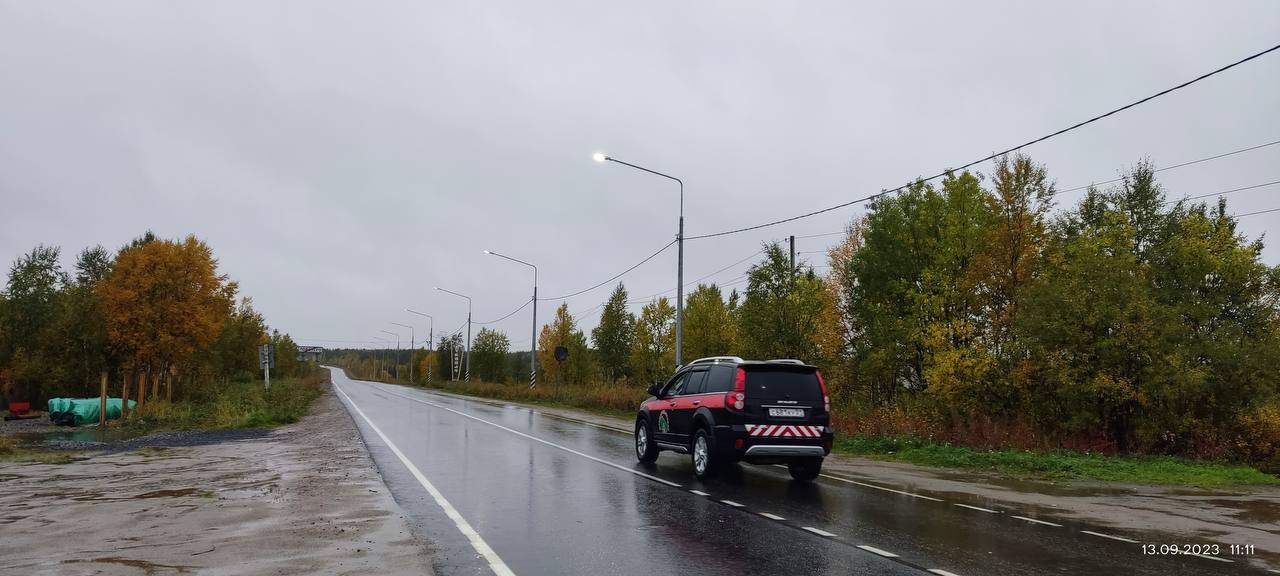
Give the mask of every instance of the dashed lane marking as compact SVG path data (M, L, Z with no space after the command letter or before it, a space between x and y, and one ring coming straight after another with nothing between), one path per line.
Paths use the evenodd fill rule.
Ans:
M784 521L786 518L769 513L758 513L763 517L773 520L778 521Z
M1130 543L1139 543L1139 541L1127 538L1092 531L1086 530L1082 530L1079 532L1086 534L1109 539Z
M996 514L1000 513L999 511L991 509L959 503L954 503L955 506L961 507L973 510L989 513Z
M739 508L745 507L744 505L730 500L721 500L721 502L732 507Z
M385 434L373 422L335 382L334 387L354 410L370 427L382 441L405 466L445 512L448 517L454 521L455 525L468 539L478 554L484 558L496 576L515 576L515 574L443 495Z
M933 568L928 570L928 572L935 574L939 576L960 576L956 574L942 569Z
M837 536L836 534L819 529L814 527L804 526L802 529L809 532L822 536L830 538L833 538Z
M692 490L691 488L690 492L697 495L702 496L710 496L710 494L702 491L696 490Z
M590 455L502 425L466 413L440 404L387 391L391 394L409 400L436 407L479 422L490 425L517 435L588 459L608 466L676 488L682 488L680 484L613 463Z
M859 548L887 558L896 558L899 556L894 553L868 545L858 545L857 547Z
M1021 516L1013 515L1010 517L1034 523L1055 527L1062 527L1062 525L1050 522L1027 517Z

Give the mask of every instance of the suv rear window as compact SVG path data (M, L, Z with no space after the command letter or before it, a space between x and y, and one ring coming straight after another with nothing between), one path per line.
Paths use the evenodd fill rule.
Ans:
M784 399L810 401L822 401L821 387L813 369L799 370L789 367L754 367L746 371L746 394L748 399L753 400L768 401Z

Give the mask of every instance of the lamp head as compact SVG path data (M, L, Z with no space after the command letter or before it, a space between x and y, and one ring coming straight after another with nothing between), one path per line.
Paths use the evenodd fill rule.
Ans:
M605 154L600 152L597 152L592 155L593 160L598 163L603 163L609 158Z

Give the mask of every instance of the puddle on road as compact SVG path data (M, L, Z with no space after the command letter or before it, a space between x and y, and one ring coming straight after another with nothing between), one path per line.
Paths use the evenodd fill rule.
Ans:
M140 569L147 575L169 572L184 574L194 572L195 566L173 565L167 565L137 560L118 557L105 557L89 560L84 559L64 560L61 564L90 563L115 564Z
M103 443L124 440L140 436L142 432L115 428L100 429L96 427L74 428L43 432L21 432L7 435L21 444L30 444L60 442L95 443Z
M1252 524L1280 524L1280 503L1256 500L1205 500L1210 504L1232 509L1231 515L1238 520Z

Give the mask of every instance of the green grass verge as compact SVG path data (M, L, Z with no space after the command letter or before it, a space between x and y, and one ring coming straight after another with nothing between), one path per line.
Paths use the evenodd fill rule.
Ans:
M992 472L1018 478L1064 479L1205 487L1264 485L1280 485L1280 478L1243 465L1165 456L1124 455L1118 456L1066 451L985 450L908 438L859 435L837 435L835 451L839 453L930 466Z
M72 461L74 454L66 452L56 452L19 447L13 439L0 435L0 461L54 464L63 464Z
M219 387L215 393L204 399L169 402L163 401L146 402L139 411L130 414L129 419L120 426L131 431L150 432L167 430L256 428L274 427L295 422L305 415L311 403L323 393L322 383L327 381L327 372L319 371L315 375L302 378L273 380L270 391L265 390L261 382L232 383Z

